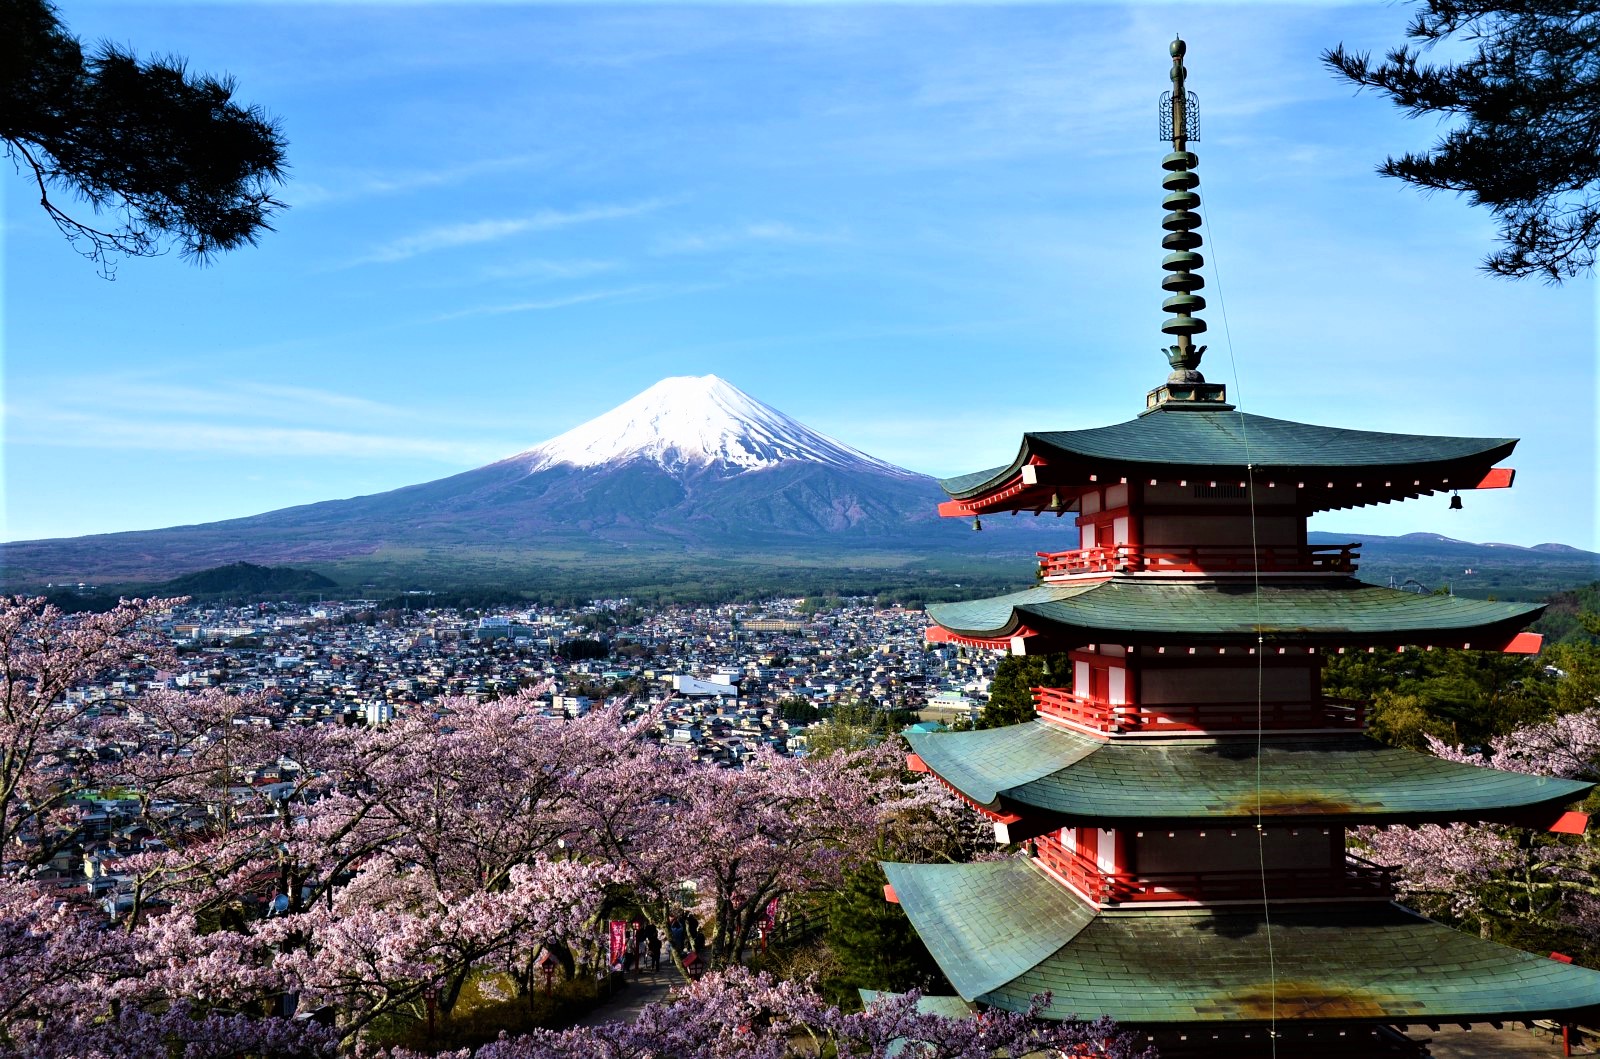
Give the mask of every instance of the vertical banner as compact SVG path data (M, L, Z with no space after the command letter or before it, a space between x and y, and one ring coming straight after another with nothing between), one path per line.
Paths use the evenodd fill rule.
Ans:
M609 965L614 968L620 965L624 957L626 949L626 921L612 919L609 923Z
M779 898L775 897L770 900L765 909L764 926L768 936L774 932L775 928L779 903Z

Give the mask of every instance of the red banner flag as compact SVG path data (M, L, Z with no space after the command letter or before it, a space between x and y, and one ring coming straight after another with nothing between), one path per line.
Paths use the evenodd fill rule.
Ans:
M626 951L626 921L614 920L609 922L609 944L610 965L614 968L621 965Z

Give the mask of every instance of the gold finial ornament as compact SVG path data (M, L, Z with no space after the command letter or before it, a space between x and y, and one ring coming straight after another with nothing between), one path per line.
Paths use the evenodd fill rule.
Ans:
M1198 250L1201 245L1198 184L1198 157L1188 150L1188 144L1199 139L1198 107L1196 97L1186 88L1185 43L1180 37L1169 45L1171 90L1160 97L1161 137L1172 144L1172 151L1162 160L1165 216L1162 245L1168 252L1161 262L1165 275L1160 286L1168 294L1161 306L1169 315L1160 329L1176 341L1163 350L1172 370L1166 384L1148 395L1147 408L1171 404L1219 407L1226 400L1223 386L1207 383L1198 368L1206 347L1195 345L1192 337L1207 330L1205 321L1193 315L1207 306L1204 298L1197 293L1205 284L1197 271L1205 262Z

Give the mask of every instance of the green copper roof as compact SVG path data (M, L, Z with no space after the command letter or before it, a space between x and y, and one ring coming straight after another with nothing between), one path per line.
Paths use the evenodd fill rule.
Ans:
M1023 860L919 866L886 862L882 865L896 896L917 929L920 936L959 994L970 999L1000 987L1031 969L1067 943L1094 918L1094 910Z
M1257 589L1247 584L1183 583L1127 578L1087 584L1048 584L1006 595L970 601L928 605L927 614L941 626L959 634L987 638L1009 637L1021 625L1079 644L1102 641L1125 644L1155 643L1236 642L1263 634L1269 643L1392 644L1437 642L1435 635L1448 634L1457 644L1493 634L1510 635L1544 609L1534 605L1417 594L1370 585L1351 579L1305 583L1272 582Z
M1279 1020L1434 1022L1543 1017L1600 1005L1600 973L1490 943L1432 922L1394 905L1324 906L1309 910L1273 909L1269 926L1259 912L1155 912L1072 917L1058 907L1065 891L1024 860L968 865L884 865L904 908L945 974L964 997L1009 1010L1024 1010L1035 995L1051 992L1050 1018L1109 1016L1139 1026ZM979 900L980 893L1004 908L992 925ZM1007 929L1019 918L1036 926L1035 937ZM1046 939L1065 938L1042 959L1035 955ZM999 983L997 977L1025 964L1026 969Z
M1509 819L1533 810L1554 810L1585 795L1595 784L1476 767L1384 745L1364 736L1269 738L1258 744L1255 737L1169 741L1100 741L1040 720L991 730L906 735L911 746L932 771L977 804L996 809L1044 811L1068 820L1102 821L1104 826L1212 820L1249 820L1259 811L1280 820L1303 819L1325 822L1418 822L1428 820Z
M1362 431L1300 423L1239 412L1177 409L1163 406L1138 418L1109 426L1079 430L1027 432L1015 460L1005 466L948 479L940 483L951 496L962 500L993 489L1037 456L1070 475L1073 471L1107 473L1114 468L1153 473L1161 469L1202 469L1243 472L1250 465L1258 472L1350 469L1377 472L1390 468L1399 479L1401 470L1465 464L1486 469L1510 454L1517 439L1451 437Z

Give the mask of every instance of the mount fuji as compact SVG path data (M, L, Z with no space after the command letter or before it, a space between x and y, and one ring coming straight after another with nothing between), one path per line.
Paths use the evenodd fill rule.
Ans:
M949 558L1005 557L1024 573L1029 551L1008 534L974 534L935 513L941 493L933 479L893 465L813 430L717 376L666 378L618 407L539 445L475 470L378 494L312 504L202 525L0 545L0 559L8 588L54 581L146 582L232 562L309 565L341 581L478 584L558 581L612 586L647 568L674 568L684 581L696 569L764 568L949 569Z
M525 460L529 473L564 465L586 469L644 459L677 476L713 466L732 473L771 468L786 462L812 463L840 469L922 481L924 477L872 457L817 432L714 375L666 378L623 404L570 431L515 456L510 461Z

